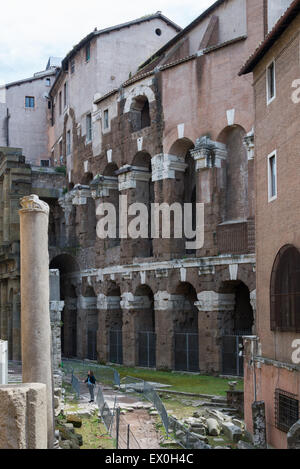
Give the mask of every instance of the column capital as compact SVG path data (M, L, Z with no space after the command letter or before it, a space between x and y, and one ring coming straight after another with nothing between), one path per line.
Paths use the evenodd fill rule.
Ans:
M217 293L213 291L205 291L197 294L198 300L195 304L200 312L226 311L230 311L234 308L235 302L235 294L223 294Z
M120 303L122 309L127 310L135 310L148 309L151 307L151 303L149 297L147 296L134 296L131 292L127 292L122 295L122 299Z
M185 162L184 158L174 155L164 154L160 154L152 157L152 181L155 182L160 180L171 179L176 179L176 172L185 172L187 165Z
M247 151L248 157L248 161L250 161L254 159L255 149L255 142L254 129L253 129L244 137L243 142L245 147Z
M49 215L49 210L50 212L49 206L48 204L40 200L38 196L36 195L29 195L31 196L26 196L21 199L20 202L21 207L22 207L19 212L21 213L32 212L41 212L47 214L45 215Z
M121 298L118 296L107 296L103 294L99 294L97 298L97 309L104 310L115 310L120 309L120 302Z
M118 179L117 177L109 176L97 175L92 182L90 186L91 190L91 194L94 200L95 199L102 198L111 196L110 195L110 191L114 190L118 190Z
M129 165L125 165L118 171L116 173L118 176L118 184L120 192L129 189L135 189L137 186L137 182L144 182L148 183L151 178L151 173L147 168L143 167L133 166Z
M198 171L215 167L221 168L222 164L222 161L225 161L227 157L227 150L226 145L219 142L212 141L209 137L205 136L200 138L196 140L195 148L189 151L196 162L196 170Z

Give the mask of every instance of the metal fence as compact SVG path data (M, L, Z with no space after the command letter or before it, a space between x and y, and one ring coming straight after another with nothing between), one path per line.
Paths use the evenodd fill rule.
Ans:
M140 445L133 432L130 425L128 423L125 416L121 415L121 411L119 407L116 408L115 416L112 427L112 435L115 440L116 444L116 449L124 450L125 449L141 449Z
M62 363L62 370L68 372L69 374L71 369L75 374L81 378L86 377L89 370L93 370L95 378L99 382L103 384L120 386L120 376L117 370L111 367L87 362L85 361L64 359Z
M101 386L99 386L99 387L96 400L98 406L99 412L102 418L107 431L110 435L113 423L115 410L115 405L113 410L111 410L109 406L106 402L103 393Z

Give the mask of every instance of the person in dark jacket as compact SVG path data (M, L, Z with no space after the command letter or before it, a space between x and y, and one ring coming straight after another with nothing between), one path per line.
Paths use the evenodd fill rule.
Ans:
M93 371L90 370L88 373L87 379L83 382L87 383L90 394L91 400L89 401L90 403L94 402L94 389L96 384L96 380L94 376Z

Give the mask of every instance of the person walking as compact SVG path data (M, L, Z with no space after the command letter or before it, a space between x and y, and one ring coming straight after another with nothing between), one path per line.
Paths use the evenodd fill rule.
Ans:
M87 380L86 378L85 383L87 383L90 395L91 401L90 399L89 403L93 403L94 401L94 390L96 383L96 379L95 379L93 371L90 370L88 373Z

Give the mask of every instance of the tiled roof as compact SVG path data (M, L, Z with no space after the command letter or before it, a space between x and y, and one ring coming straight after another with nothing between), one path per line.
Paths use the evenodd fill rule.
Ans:
M240 70L239 75L247 74L253 71L255 67L288 27L300 12L300 0L294 0L290 6L280 18L273 28L264 39L257 48Z

